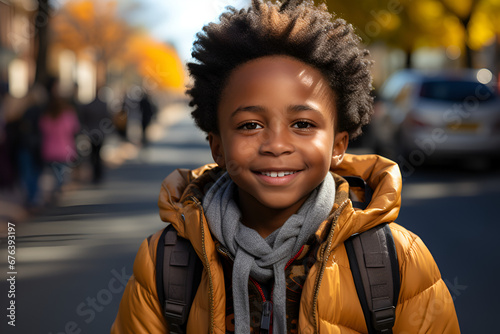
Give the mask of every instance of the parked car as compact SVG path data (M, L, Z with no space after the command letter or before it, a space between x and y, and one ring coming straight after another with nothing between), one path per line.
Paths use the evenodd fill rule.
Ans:
M375 106L375 111L370 129L371 142L376 152L388 156L396 161L405 159L415 165L421 164L430 159L474 157L497 158L500 154L500 98L493 87L487 83L490 72L469 70L464 70L449 72L441 71L430 73L414 70L403 70L390 77L381 89L379 98Z

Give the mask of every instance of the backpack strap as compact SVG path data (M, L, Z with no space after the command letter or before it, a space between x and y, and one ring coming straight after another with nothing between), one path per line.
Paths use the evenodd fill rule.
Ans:
M364 201L360 201L356 199L351 198L352 202L354 208L358 208L363 210L367 208L367 207L371 201L373 193L373 191L368 185L365 180L364 181L361 177L355 176L343 176L343 177L348 183L350 188L360 188L364 190Z
M190 242L187 240L178 236L174 227L170 223L163 231L158 242L156 262L156 282L158 298L162 307L164 316L169 326L170 333L175 333L180 334L185 333L187 321L192 303L201 279L202 264Z
M381 224L365 232L351 236L345 243L351 269L359 300L362 307L369 334L377 334L381 333L386 334L392 333L392 328L395 322L395 307L398 300L400 287L399 266L393 237L388 224Z

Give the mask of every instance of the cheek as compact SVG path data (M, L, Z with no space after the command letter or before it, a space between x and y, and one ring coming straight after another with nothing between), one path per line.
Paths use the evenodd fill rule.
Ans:
M314 167L314 170L318 173L318 177L323 176L330 170L331 165L331 161L333 154L333 140L328 135L324 135L326 136L317 137L313 140L308 142L308 144L303 146L302 150L304 159L306 164L310 167Z
M322 161L327 161L329 163L333 154L334 140L332 135L328 133L324 133L318 136L317 136L310 142L308 146L308 150L312 159L318 163Z
M233 176L237 176L241 171L241 167L248 165L249 162L253 161L258 154L258 146L252 141L247 140L238 138L228 138L230 145L225 145L225 152L226 168L229 174Z
M258 152L258 144L254 141L243 138L230 138L230 145L227 146L227 155L233 159L246 159L254 157Z

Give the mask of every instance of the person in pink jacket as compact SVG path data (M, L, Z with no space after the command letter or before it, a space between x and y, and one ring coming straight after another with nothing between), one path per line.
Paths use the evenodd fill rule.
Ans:
M59 86L57 79L50 79L48 86L49 95L50 95L48 104L40 120L39 126L42 140L41 147L41 155L44 162L54 173L55 183L54 194L59 191L72 168L77 160L78 155L76 149L75 136L80 129L79 121L76 113L74 109L63 101L58 92Z

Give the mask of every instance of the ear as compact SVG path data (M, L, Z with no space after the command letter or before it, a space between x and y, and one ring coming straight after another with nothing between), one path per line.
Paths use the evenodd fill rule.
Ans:
M225 163L224 152L220 135L212 133L208 133L208 139L213 159L221 168L225 168Z
M348 147L349 137L348 132L344 131L336 134L335 133L333 152L331 164L331 168L334 168L339 166L343 160L347 147Z

